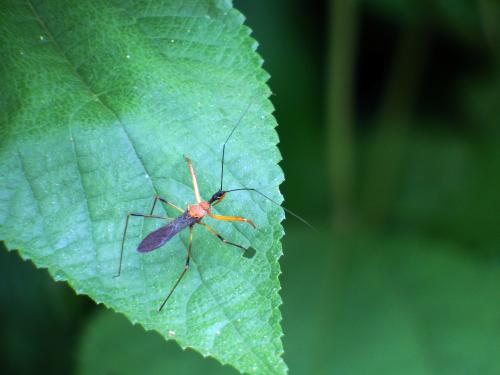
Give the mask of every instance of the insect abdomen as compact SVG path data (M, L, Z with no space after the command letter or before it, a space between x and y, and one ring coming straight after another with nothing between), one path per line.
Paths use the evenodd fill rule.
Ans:
M137 252L149 252L154 250L162 246L167 242L179 232L193 224L199 220L199 219L191 217L187 211L182 215L180 216L172 222L152 232L144 238L137 248Z

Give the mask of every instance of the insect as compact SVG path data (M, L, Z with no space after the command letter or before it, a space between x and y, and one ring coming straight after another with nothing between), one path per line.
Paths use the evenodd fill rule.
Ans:
M248 106L226 139L222 147L220 188L212 196L209 200L203 200L200 194L194 169L190 158L184 155L188 168L191 177L196 204L188 204L186 211L173 204L160 196L156 196L149 214L129 213L126 218L121 247L118 271L114 278L121 275L124 248L127 230L130 217L139 217L156 219L171 220L171 222L155 230L146 236L138 246L137 251L141 253L150 252L164 245L178 233L187 228L189 229L189 239L186 259L183 269L160 306L158 311L161 311L189 269L192 247L193 226L200 225L214 235L223 243L240 249L245 257L250 258L255 255L255 250L227 240L213 228L201 220L208 216L216 220L225 221L244 222L256 229L255 224L249 219L239 216L226 216L215 214L211 211L212 206L219 204L225 197L227 193L239 191L249 191L254 192L280 207L280 204L258 190L254 188L240 188L223 190L225 148L227 143L240 124L250 107ZM174 219L153 214L158 201L167 205L180 212L180 216ZM309 223L283 206L284 210L297 218L307 225L311 227Z

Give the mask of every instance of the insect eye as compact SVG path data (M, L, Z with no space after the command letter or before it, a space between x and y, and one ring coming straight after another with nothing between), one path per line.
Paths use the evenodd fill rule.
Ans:
M217 193L215 202L213 203L216 204L217 204L221 202L224 198L226 194L225 192L220 192L222 193Z

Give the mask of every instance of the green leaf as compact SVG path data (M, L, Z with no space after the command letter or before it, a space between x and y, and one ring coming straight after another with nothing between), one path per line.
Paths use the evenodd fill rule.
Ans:
M292 372L300 374L389 375L409 374L416 375L441 374L445 375L488 374L500 374L498 337L500 333L499 318L500 303L498 287L500 280L500 267L497 260L493 262L484 258L467 256L465 249L452 243L437 241L415 237L371 235L361 232L348 236L335 235L316 238L298 230L290 230L284 242L287 254L282 265L285 271L282 282L284 303L286 360ZM315 256L306 257L301 250L306 246L316 251Z
M7 374L31 374L35 373L56 374L63 374L73 367L73 344L77 336L79 325L86 321L83 314L89 312L86 299L77 297L69 287L62 283L55 283L45 270L35 269L31 262L21 260L16 252L7 252L0 241L0 304L1 308L0 319L2 326L0 337L0 351L2 355L1 372Z
M224 188L255 187L281 202L278 186L283 180L272 109L261 58L240 13L229 2L220 0L191 2L179 1L66 2L52 1L4 2L0 11L1 92L0 97L0 237L9 249L18 249L23 258L30 259L39 267L46 268L56 280L65 280L80 294L85 294L161 335L248 373L285 374L280 322L279 268L282 209L249 192L233 192L214 210L221 214L243 215L255 221L257 230L240 223L210 222L225 238L257 250L254 259L243 258L239 249L226 245L199 226L195 227L191 268L161 314L157 309L184 266L188 234L181 233L159 250L142 255L134 251L142 238L163 223L133 218L130 223L121 277L116 278L122 233L127 212L147 213L156 193L182 207L195 200L183 154L191 156L205 200L219 188L221 145L246 109L251 106L227 147ZM176 211L159 207L157 214L178 215Z

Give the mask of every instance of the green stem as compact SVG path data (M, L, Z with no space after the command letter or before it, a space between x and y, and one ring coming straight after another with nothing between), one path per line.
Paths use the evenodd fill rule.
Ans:
M497 58L500 57L500 28L498 20L500 20L500 3L495 0L480 0L479 3L480 19L484 34L486 40L490 47L492 52L496 55Z
M379 126L371 138L366 157L366 169L362 195L362 206L365 221L375 228L383 225L388 213L399 175L401 162L404 152L416 94L424 60L425 50L425 38L419 30L413 29L408 29L401 34L385 96L378 119L375 123Z
M331 188L333 192L334 210L334 226L338 228L347 228L352 224L353 208L354 146L352 130L353 68L355 56L357 35L357 1L351 0L331 0L329 16L328 61L326 102L326 116L328 136L328 162Z

